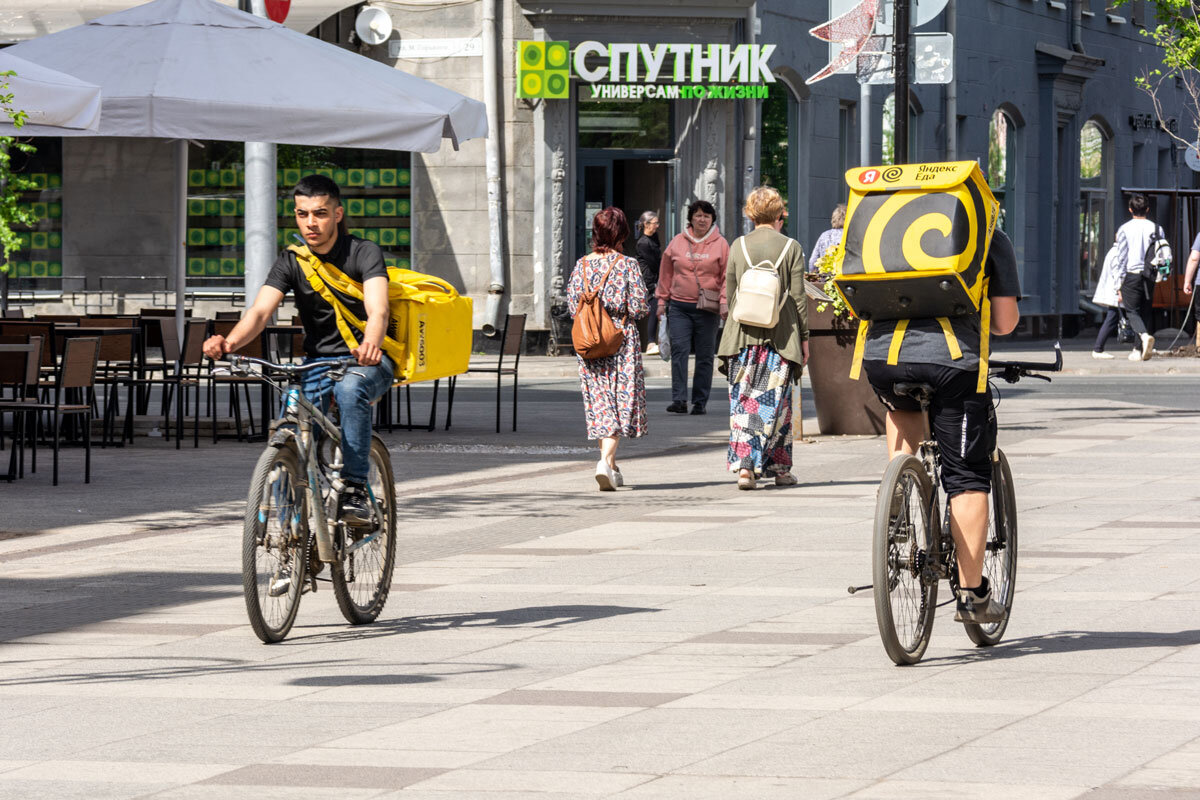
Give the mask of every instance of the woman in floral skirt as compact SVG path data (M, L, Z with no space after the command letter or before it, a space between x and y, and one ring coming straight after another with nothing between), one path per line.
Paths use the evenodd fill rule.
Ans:
M649 313L646 290L637 261L619 252L629 233L628 223L621 209L608 207L595 214L592 227L592 252L577 261L567 288L569 310L572 317L578 312L582 294L603 285L599 295L605 309L625 336L620 350L611 356L589 360L577 355L584 404L588 438L600 442L601 457L596 466L595 477L601 491L612 491L624 484L615 456L619 439L644 436L647 424L645 386L637 321Z
M731 244L726 280L726 292L730 309L736 308L737 284L749 266L768 260L774 263L779 276L783 302L776 325L772 328L741 324L729 317L717 352L730 383L731 434L727 460L729 470L738 473L738 489L755 489L757 478L771 476L780 487L798 483L792 472L792 386L799 381L808 352L807 308L804 291L804 257L800 245L779 233L785 211L781 195L771 187L758 187L748 196L744 212L755 223L755 230Z

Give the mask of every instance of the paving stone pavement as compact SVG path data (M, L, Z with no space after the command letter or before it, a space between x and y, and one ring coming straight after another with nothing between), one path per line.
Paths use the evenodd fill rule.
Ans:
M261 646L247 625L239 581L241 519L249 473L261 445L226 442L177 451L158 439L96 452L94 482L83 486L80 454L67 450L60 487L50 487L47 470L0 489L0 795L13 798L518 798L1061 798L1200 798L1200 513L1200 410L1140 405L1137 376L1115 397L1074 402L1024 384L1001 405L1002 443L1013 465L1020 516L1018 595L1006 641L991 649L974 648L943 607L925 661L908 669L893 667L880 646L870 592L847 595L846 586L870 582L870 521L884 454L878 437L816 437L796 445L798 487L738 492L723 465L725 419L715 401L706 417L666 415L666 380L651 377L651 436L621 447L628 488L612 494L596 492L577 388L561 358L523 368L520 432L494 434L493 383L471 377L460 382L453 430L387 434L403 506L400 559L389 604L376 625L345 625L328 590L305 596L291 637L277 646ZM1175 378L1166 359L1132 367L1200 389L1190 361ZM1073 351L1059 386L1089 379Z

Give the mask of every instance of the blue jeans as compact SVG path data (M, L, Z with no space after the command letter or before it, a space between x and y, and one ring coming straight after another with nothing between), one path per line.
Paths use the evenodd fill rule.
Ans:
M719 314L698 310L696 304L670 300L667 307L668 328L671 346L672 378L672 402L686 404L688 397L688 356L695 353L695 366L691 396L691 403L702 407L707 404L711 388L718 329L720 320Z
M386 392L393 380L393 363L385 354L377 366L353 366L347 369L342 380L335 382L329 375L329 369L315 369L302 375L302 390L306 398L325 412L329 409L331 396L336 398L340 413L341 444L344 464L342 479L365 485L369 474L369 457L372 434L372 403ZM306 358L304 362L336 361L339 357L327 358Z

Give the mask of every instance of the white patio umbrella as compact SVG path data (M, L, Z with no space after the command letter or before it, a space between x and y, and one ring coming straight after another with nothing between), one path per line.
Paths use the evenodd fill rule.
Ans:
M92 135L180 139L180 231L177 271L177 318L182 329L186 217L184 205L187 138L435 152L445 137L453 144L488 135L484 104L373 60L210 0L158 0L10 47L5 52L100 85L104 100L98 129L91 131L24 126L25 135Z
M100 123L101 92L99 87L74 77L22 59L5 50L0 50L0 73L11 71L15 74L4 79L13 98L11 105L12 109L27 112L27 126L37 126L40 130L66 128L95 131ZM27 127L17 128L11 124L6 116L0 116L0 135L32 135Z

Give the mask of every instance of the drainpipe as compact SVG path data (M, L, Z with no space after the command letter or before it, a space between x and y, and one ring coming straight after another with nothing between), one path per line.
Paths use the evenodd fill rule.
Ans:
M496 0L483 0L482 45L484 96L488 127L486 146L486 168L489 234L489 259L491 276L482 331L485 336L495 336L498 331L501 304L505 290L504 262L501 239L502 209L499 138L500 128L497 64Z
M277 148L273 142L244 142L245 192L246 208L244 222L246 237L245 247L244 306L250 308L277 255L277 213L276 209L277 187ZM264 19L268 18L264 0L249 0L251 13Z
M759 105L759 100L750 100L747 107L747 119L743 144L743 162L745 173L743 189L743 202L755 187L757 170L757 128ZM747 43L753 47L756 43L757 3L752 1L747 10L745 21L745 38ZM747 221L747 233L753 225L752 221Z
M951 82L947 85L946 94L946 144L947 160L952 161L958 160L957 113L958 100L957 95L958 56L957 51L957 19L956 8L957 0L948 0L946 11L946 29L951 38L953 51L954 76Z
M1075 52L1084 53L1082 37L1082 13L1084 0L1073 0L1072 7L1071 32L1071 47Z

